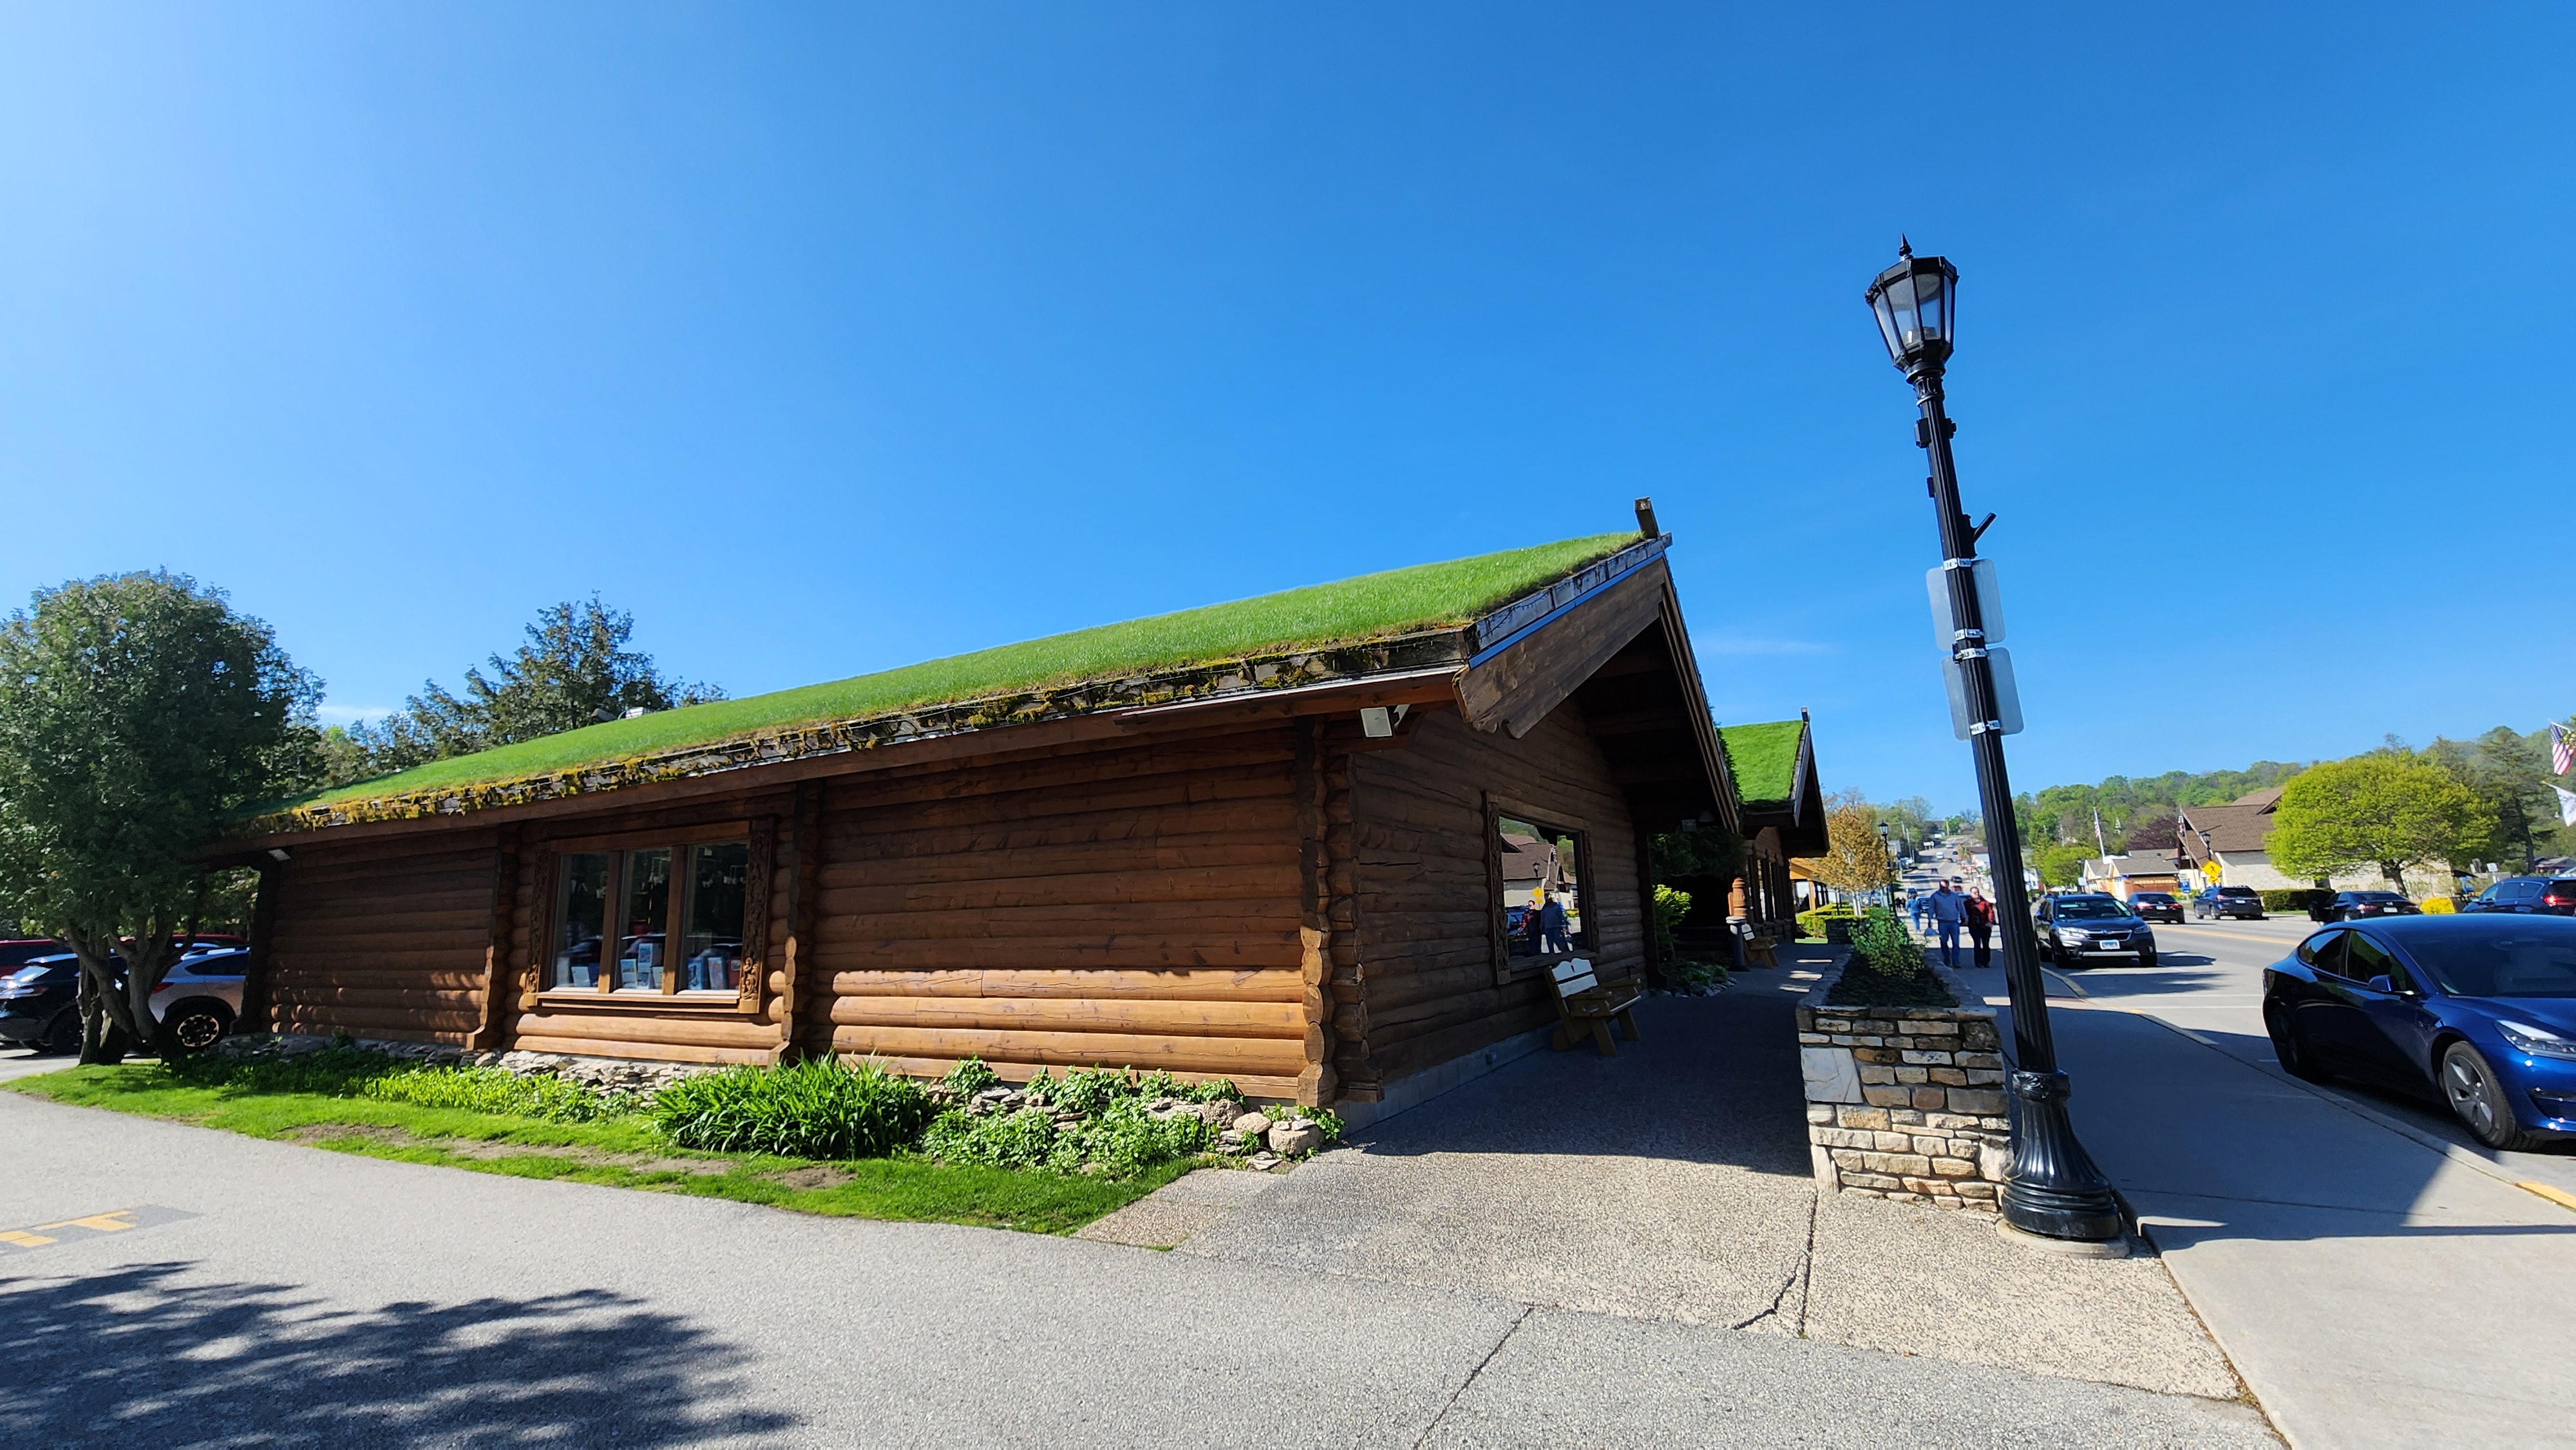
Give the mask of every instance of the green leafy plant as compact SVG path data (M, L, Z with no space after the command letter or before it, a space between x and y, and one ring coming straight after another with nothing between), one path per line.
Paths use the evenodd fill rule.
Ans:
M1669 959L1675 954L1677 946L1677 927L1690 911L1693 894L1659 883L1653 889L1653 929L1659 958Z
M958 1096L968 1097L1000 1084L1001 1080L981 1058L970 1057L957 1062L942 1079L943 1084Z
M653 1096L648 1112L663 1133L680 1146L709 1151L751 1151L786 1157L833 1160L881 1156L913 1145L933 1116L934 1104L922 1086L867 1062L849 1066L829 1057L778 1067L739 1066L680 1080Z
M1827 934L1827 922L1834 919L1849 920L1856 919L1857 913L1851 906L1837 903L1798 913L1796 918L1802 938L1822 940Z
M1915 943L1893 911L1880 907L1869 910L1852 929L1852 958L1826 1000L1833 1005L1956 1006L1956 1000L1929 968L1919 944Z
M2291 888L2287 889L2265 889L2259 892L2266 912L2305 913L2332 900L2333 891L2314 888Z
M634 1111L639 1104L624 1095L612 1096L560 1077L519 1075L492 1067L438 1067L394 1072L368 1078L359 1086L358 1095L379 1101L408 1103L430 1108L453 1108L558 1122L597 1122Z

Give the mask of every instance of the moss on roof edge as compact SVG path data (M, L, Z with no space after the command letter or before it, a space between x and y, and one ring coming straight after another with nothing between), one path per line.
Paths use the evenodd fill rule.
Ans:
M1719 735L1744 808L1791 807L1797 790L1797 761L1809 725L1803 719L1720 726Z

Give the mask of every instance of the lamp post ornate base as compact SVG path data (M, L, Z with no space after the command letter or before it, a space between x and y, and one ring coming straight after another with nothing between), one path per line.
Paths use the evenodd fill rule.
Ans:
M2071 1086L2065 1073L2053 1071L2014 1071L2008 1080L2013 1120L2012 1166L1998 1196L2003 1219L2018 1230L2055 1239L2106 1240L2123 1237L2127 1225L2108 1183L2076 1137L2065 1107Z

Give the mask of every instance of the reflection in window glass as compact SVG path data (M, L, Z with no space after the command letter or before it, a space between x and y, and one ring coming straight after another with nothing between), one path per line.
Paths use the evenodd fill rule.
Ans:
M670 905L672 850L668 846L625 852L621 894L621 935L616 990L662 992L666 959L666 938Z
M691 991L737 991L743 963L743 939L749 854L748 844L736 842L688 847L687 894L684 909L684 932L681 988Z
M559 857L555 900L552 987L597 987L607 885L608 856L604 853L578 853Z
M1509 956L1542 962L1590 948L1584 923L1578 832L1503 816L1497 822L1499 840L1492 845L1500 857L1506 950Z

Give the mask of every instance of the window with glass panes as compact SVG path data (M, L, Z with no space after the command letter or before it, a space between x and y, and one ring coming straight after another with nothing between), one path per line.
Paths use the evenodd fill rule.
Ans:
M748 839L634 845L622 849L562 850L555 857L548 989L624 994L737 996L742 986L751 871Z

